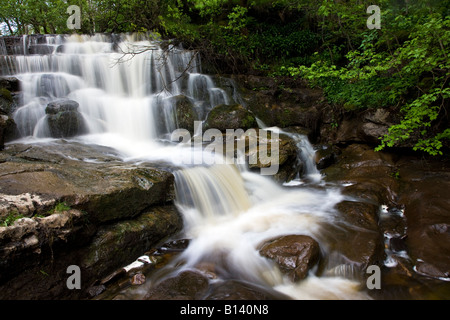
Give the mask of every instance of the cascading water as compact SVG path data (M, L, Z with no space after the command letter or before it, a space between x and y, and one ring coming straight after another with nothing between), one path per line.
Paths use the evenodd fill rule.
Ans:
M312 274L305 280L296 284L284 277L273 263L258 253L258 248L263 242L283 235L296 234L308 235L320 241L322 250L328 250L321 236L323 223L332 223L336 213L333 207L343 198L337 190L278 185L269 178L248 171L245 167L226 164L207 166L184 166L181 160L186 153L203 152L158 142L178 126L174 112L174 96L184 95L194 104L202 121L213 106L235 102L222 89L217 88L210 77L201 73L200 62L194 52L170 46L164 50L161 43L131 36L47 36L43 42L48 54L4 56L0 65L7 65L9 71L21 80L23 94L22 105L14 115L20 134L30 142L49 137L46 108L50 102L68 99L77 102L87 129L86 135L73 137L74 140L113 147L122 152L126 159L164 160L183 168L174 172L176 184L176 204L185 219L185 233L193 241L179 258L181 268L193 268L204 260L220 264L227 260L222 277L236 278L269 287L298 299L347 298L367 298L358 289L358 282L340 277L317 277ZM291 136L296 140L301 159L306 163L307 175L320 175L313 163L314 151L304 136ZM24 38L24 52L33 43Z

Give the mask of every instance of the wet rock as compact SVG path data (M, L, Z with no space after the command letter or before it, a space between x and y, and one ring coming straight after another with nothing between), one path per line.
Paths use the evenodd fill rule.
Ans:
M379 206L374 204L362 202L352 201L343 201L338 203L336 207L341 214L345 221L356 227L378 232L378 218Z
M194 105L191 100L187 97L183 95L179 95L171 98L171 99L175 101L170 102L173 106L174 117L176 121L176 128L180 128L188 130L192 136L194 133L194 122L200 120L199 115L198 115Z
M450 270L446 272L441 271L439 268L429 263L424 262L422 261L418 261L416 265L416 272L417 272L424 275L435 278L449 278L450 276Z
M14 100L14 98L12 94L8 89L4 88L0 88L0 114L11 116L13 112L16 108L17 106Z
M130 281L132 285L141 285L145 283L146 281L146 277L142 273L138 273L132 277Z
M342 149L336 164L326 168L322 171L327 181L337 182L345 186L343 193L360 200L371 201L375 204L379 205L383 204L394 207L396 207L400 183L397 177L398 171L395 161L395 156L387 153L379 152L375 152L372 147L360 144L354 144Z
M407 237L404 242L408 249L408 254L417 266L416 271L423 275L433 278L450 277L450 201L448 191L450 187L450 164L446 161L431 160L424 162L424 161L404 159L399 164L399 178L402 182L402 191L398 201L404 205L404 214L406 218L406 229Z
M40 218L22 218L17 220L12 226L0 228L0 258L2 262L0 264L0 284L8 279L33 266L39 264L48 251L54 252L68 243L72 246L76 246L85 241L93 234L94 230L83 225L83 213L77 210L72 209L67 211L56 213L46 217Z
M256 286L256 285L236 280L229 280L225 281L221 281L212 285L211 284L210 292L204 300L289 300L290 298L278 292L269 289Z
M208 280L205 276L198 272L192 271L184 271L173 277L164 280L149 291L145 298L147 300L199 300L203 298L207 292L209 284Z
M337 162L338 157L338 153L339 155L340 151L338 148L331 146L323 145L316 150L316 163L317 169L321 170L326 168Z
M86 128L83 116L78 111L79 104L75 101L71 100L57 100L48 104L45 111L47 115L47 122L50 136L56 138L77 136L86 132Z
M290 180L299 172L298 163L298 157L296 145L294 140L286 135L283 134L275 136L270 132L267 132L257 128L254 132L248 131L244 137L241 136L240 139L245 139L246 143L245 155L248 160L249 168L254 170L274 166L278 166L279 172L284 174L281 180Z
M212 129L217 129L225 133L227 129L243 129L244 131L251 128L258 128L258 126L254 115L249 111L241 105L237 104L233 105L221 105L217 106L210 111L206 119L205 126L205 130Z
M320 255L320 250L319 245L312 237L301 235L291 235L289 236L284 236L268 242L261 247L260 252L261 255L273 260L279 265L281 271L289 276L292 281L298 281L304 279L307 275L308 271L319 261Z
M15 123L13 119L6 115L2 115L0 112L0 150L3 150L5 142L7 142L8 138L12 136L15 129Z
M138 257L157 243L181 230L182 226L182 220L178 212L174 206L165 206L163 207L155 207L133 219L121 221L101 228L97 233L89 246L85 248L81 265L84 269L95 270L96 275L106 274L119 267L129 263L131 259ZM140 263L135 270L145 266L145 261ZM130 271L132 267L130 267L126 272Z
M20 85L21 87L20 81L18 78L10 76L4 76L0 77L0 88L3 88L11 92L16 92L20 91Z
M214 141L207 147L214 148L223 154L232 157L245 156L245 162L252 171L272 176L276 180L282 182L289 181L296 177L302 170L303 164L299 158L295 140L284 134L276 135L269 131L251 128L244 132L244 130L237 130L232 133L220 135L218 141ZM231 155L227 153L229 146L233 146Z
M97 286L92 286L92 287L87 290L89 291L87 291L90 298L93 298L99 295L105 291L106 289L107 288L103 285L99 285Z
M334 236L329 239L330 247L330 252L338 252L337 257L332 253L333 258L329 258L332 264L350 264L358 276L365 274L368 265L382 265L385 258L383 230L380 226L385 224L386 220L380 220L379 216L382 203L392 208L397 204L400 187L400 182L395 175L397 168L395 164L395 157L389 154L374 151L370 146L357 144L342 148L336 163L322 170L326 180L344 185L342 192L346 198L336 205L336 209L339 214L339 218L335 225Z
M190 241L190 239L176 239L178 240L173 240L163 244L163 245L158 248L154 249L153 254L161 255L164 254L174 252L181 252L185 250L189 245Z
M330 252L338 252L339 259L332 258L330 261L334 259L333 263L344 263L351 266L354 276L357 278L365 275L365 271L369 265L382 265L385 258L384 243L383 235L381 231L378 227L378 206L367 202L349 201L343 201L337 204L336 208L340 214L338 220L335 225L338 229L333 231L333 236L329 243Z

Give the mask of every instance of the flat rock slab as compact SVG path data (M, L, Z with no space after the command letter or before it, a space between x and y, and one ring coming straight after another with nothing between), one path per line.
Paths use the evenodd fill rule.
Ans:
M56 143L28 145L9 145L0 155L0 217L6 216L13 211L17 212L26 217L45 213L59 202L65 202L69 207L78 209L88 213L91 222L101 223L114 220L132 217L142 212L148 207L173 200L174 196L174 177L169 171L156 168L151 164L138 164L124 162L118 157L113 154L113 150L102 147L60 142Z

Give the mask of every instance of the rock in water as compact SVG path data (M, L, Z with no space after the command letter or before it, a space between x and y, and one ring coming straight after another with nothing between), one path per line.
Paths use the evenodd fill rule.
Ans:
M312 237L301 235L287 235L265 243L260 250L260 254L275 261L279 266L281 271L289 276L292 281L298 281L304 279L307 275L308 271L318 262L320 255L320 250L319 245Z
M76 101L63 99L51 102L47 106L45 111L47 115L47 122L50 136L56 138L63 138L76 136L86 132L83 116L78 111L79 104Z

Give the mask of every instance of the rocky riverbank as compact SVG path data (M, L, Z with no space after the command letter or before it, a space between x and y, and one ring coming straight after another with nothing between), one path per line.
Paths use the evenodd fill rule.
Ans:
M1 299L44 299L83 298L87 292L69 291L64 283L67 278L66 268L71 265L81 266L84 286L90 287L101 275L110 271L181 230L182 220L172 203L173 197L173 176L169 171L146 164L135 165L124 162L114 155L114 150L61 141L60 142L29 145L25 144L10 145L0 154L0 217L4 224L0 228L1 258L0 273Z
M141 298L154 299L283 299L288 297L240 281L230 280L218 286L214 281L218 272L206 262L196 271L186 272L167 278L156 286L149 287L145 279L186 247L189 239L178 242L171 241L183 230L183 221L174 204L174 179L170 169L159 163L127 163L112 149L62 140L36 144L18 143L8 144L0 154L0 240L0 299L131 299L133 294L124 295L119 289L129 287L147 291ZM280 270L294 281L302 281L312 269L319 276L341 275L358 279L365 284L367 266L378 265L382 271L382 290L360 289L375 299L447 299L450 295L450 202L447 195L450 185L450 164L447 158L426 159L397 150L393 152L374 152L374 144L396 118L394 111L381 109L335 116L319 90L308 89L305 85L283 86L271 79L251 76L242 76L234 79L236 86L222 79L224 89L230 92L239 88L242 92L242 105L220 106L208 118L217 127L222 123L253 127L257 118L269 126L277 126L291 132L301 132L309 137L317 151L316 164L323 174L325 183L340 188L346 198L335 206L342 220L333 225L328 225L322 239L314 239L305 235L293 235L269 240L261 246L260 254L279 265ZM14 130L12 113L20 96L15 79L2 81L0 140L12 141ZM302 171L294 141L283 135L280 141L280 171L276 178L280 183L289 181ZM81 266L83 290L69 290L66 285L67 269L71 265ZM136 269L122 269L143 256ZM246 150L248 156L253 150Z

